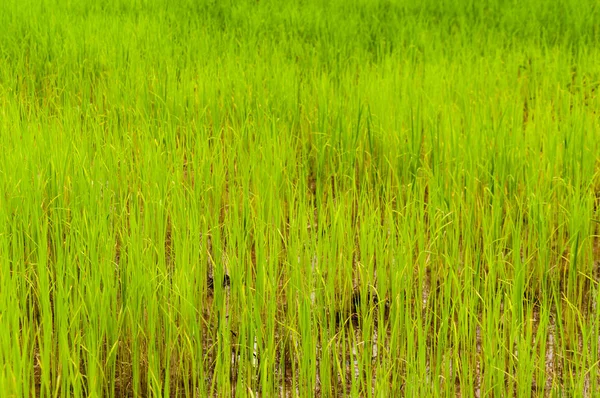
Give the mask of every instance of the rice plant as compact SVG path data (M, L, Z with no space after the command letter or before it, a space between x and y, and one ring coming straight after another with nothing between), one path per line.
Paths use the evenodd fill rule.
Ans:
M235 397L598 396L600 389L600 267L600 7L594 0L521 1L293 0L3 0L0 7L0 392L9 397Z

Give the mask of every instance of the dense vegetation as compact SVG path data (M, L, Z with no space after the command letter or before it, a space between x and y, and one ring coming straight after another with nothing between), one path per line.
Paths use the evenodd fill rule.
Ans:
M596 1L404 0L209 1L205 0L2 0L0 6L0 390L16 397L225 396L591 396L600 389L599 229L600 217L600 5Z

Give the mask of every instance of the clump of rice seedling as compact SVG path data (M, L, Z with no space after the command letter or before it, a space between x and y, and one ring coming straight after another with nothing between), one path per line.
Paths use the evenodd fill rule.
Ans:
M333 396L594 396L599 389L599 333L600 123L599 8L590 0L554 2L451 1L335 0L329 2L112 0L103 1L5 0L0 5L0 266L0 388L10 396Z

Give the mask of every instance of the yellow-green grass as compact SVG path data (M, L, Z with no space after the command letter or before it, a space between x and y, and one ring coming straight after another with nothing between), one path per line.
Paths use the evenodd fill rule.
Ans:
M3 0L0 4L0 385L3 397L222 396L594 396L599 389L600 312L598 308L600 191L600 6L594 1L463 1L333 0L329 1Z

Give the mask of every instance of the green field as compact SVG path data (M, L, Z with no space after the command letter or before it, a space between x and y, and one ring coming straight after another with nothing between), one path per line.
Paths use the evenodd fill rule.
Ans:
M600 393L600 6L596 0L297 0L0 0L0 389L2 397L297 397L593 397Z

